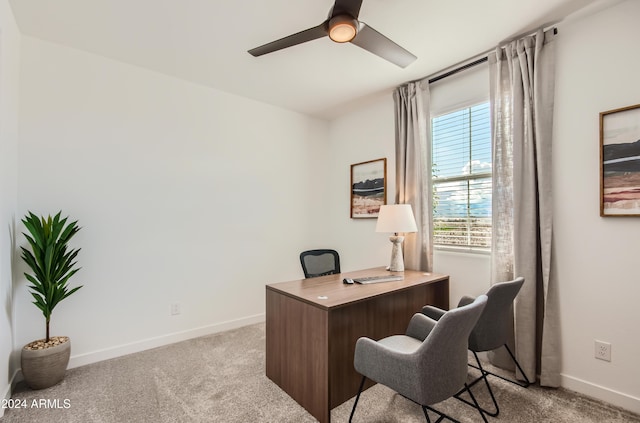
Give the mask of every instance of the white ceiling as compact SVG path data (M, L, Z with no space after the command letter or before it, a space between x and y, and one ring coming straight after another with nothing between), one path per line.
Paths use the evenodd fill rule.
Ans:
M548 23L555 22L596 0L364 0L359 18L419 57L404 70L352 44L336 44L324 38L256 58L246 53L249 49L319 24L325 19L333 4L332 0L9 0L22 33L153 70L204 85L317 117L330 118L367 97L380 95L405 82L427 76L493 48L500 42Z

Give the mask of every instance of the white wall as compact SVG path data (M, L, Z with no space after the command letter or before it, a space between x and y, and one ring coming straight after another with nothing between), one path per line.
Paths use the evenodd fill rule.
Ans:
M83 284L83 288L59 305L52 317L52 334L70 335L73 343L70 367L264 319L264 284L302 277L297 254L312 239L317 239L315 226L322 226L321 199L315 192L323 185L325 145L329 125L325 122L108 59L24 36L22 44L18 205L20 216L30 210L38 214L56 213L60 208L83 226L71 245L82 248L78 260L83 269L72 279L71 286ZM16 299L16 347L44 335L44 318L31 303L23 278L19 278ZM181 315L170 316L170 304L180 303Z
M594 13L575 16L560 25L557 40L557 81L554 146L555 259L561 303L562 361L562 385L567 387L640 413L640 367L636 364L640 353L637 324L640 320L640 309L635 302L640 296L640 286L637 267L637 245L640 234L640 218L599 218L598 112L640 103L640 86L637 79L640 57L636 52L640 33L637 18L640 14L640 2L629 0L622 3L602 2ZM337 188L347 184L349 163L386 156L391 164L389 201L393 202L395 175L393 171L394 144L393 101L389 94L331 123L330 135L332 152L337 167L333 182ZM352 268L385 264L390 248L385 236L374 232L375 222L348 220L348 189L335 192L331 200L337 206L332 215L337 244L342 245L342 255ZM433 270L451 275L450 303L454 306L463 294L477 295L487 289L491 263L487 255L435 251ZM594 338L612 343L612 363L594 359Z
M331 206L327 213L330 220L331 243L340 253L342 271L346 271L372 267L390 265L391 245L388 234L375 232L376 219L350 219L350 173L352 164L383 158L387 158L387 203L393 204L395 193L394 131L393 113L393 103L389 94L373 100L371 104L341 118L331 122L329 144L332 158L330 164L332 171L329 182L334 189L328 193L327 202Z
M19 83L20 48L20 36L10 7L7 0L0 0L0 400L9 398L12 378L15 376L16 358L12 352L14 341L13 329L14 315L12 277L12 267L17 201L17 167ZM4 409L0 407L0 418L4 413Z
M640 355L640 342L637 325L640 320L640 308L637 303L640 293L640 277L638 273L638 240L640 236L640 218L599 217L599 112L640 103L640 85L637 80L640 61L638 53L640 2L629 0L597 13L570 20L560 26L558 35L554 157L554 229L556 252L555 257L560 293L563 385L598 397L640 412L640 367L637 360ZM610 342L612 346L612 362L594 360L594 339Z

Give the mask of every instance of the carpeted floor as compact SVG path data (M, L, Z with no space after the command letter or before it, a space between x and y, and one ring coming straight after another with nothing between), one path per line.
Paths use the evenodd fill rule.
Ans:
M265 324L257 324L69 370L61 383L45 390L33 391L19 383L13 396L14 404L25 407L6 409L1 423L24 423L53 422L79 423L152 422L156 423L191 422L313 422L317 421L264 375ZM534 385L526 389L498 380L491 380L501 409L499 417L488 421L516 423L533 422L599 423L640 422L640 416L564 390L547 389ZM353 422L425 422L420 407L383 386L376 385L363 393ZM463 422L477 422L481 419L475 410L459 401L450 399L435 406ZM353 403L352 399L332 410L332 422L347 422ZM486 402L478 384L474 390Z

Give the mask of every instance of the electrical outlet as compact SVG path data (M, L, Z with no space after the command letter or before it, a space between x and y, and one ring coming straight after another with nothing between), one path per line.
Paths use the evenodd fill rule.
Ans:
M595 358L598 359L610 362L611 360L611 344L606 342L595 340Z
M178 303L172 303L170 307L170 311L171 315L179 315L181 311L180 308L180 304Z

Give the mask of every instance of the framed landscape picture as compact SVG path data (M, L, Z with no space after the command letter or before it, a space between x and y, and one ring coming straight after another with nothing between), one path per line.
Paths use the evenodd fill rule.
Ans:
M600 113L600 216L640 216L640 104L608 111Z
M351 165L351 204L350 208L351 218L376 218L379 213L380 206L386 204L386 158L378 159Z

